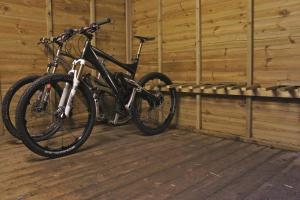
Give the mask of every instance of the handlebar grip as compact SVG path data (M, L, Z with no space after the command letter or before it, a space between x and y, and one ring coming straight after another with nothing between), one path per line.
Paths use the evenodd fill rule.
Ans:
M97 21L94 23L98 26L112 22L111 21L111 19L109 18L106 18L102 19L98 21Z

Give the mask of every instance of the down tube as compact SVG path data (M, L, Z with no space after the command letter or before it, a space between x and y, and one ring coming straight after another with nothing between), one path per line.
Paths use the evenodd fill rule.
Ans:
M108 71L103 64L101 64L98 60L96 55L91 48L91 45L89 44L87 44L85 49L82 58L88 61L99 71L101 75L105 80L110 87L111 87L113 91L115 96L120 100L121 100L119 97L119 92L117 87L111 77Z

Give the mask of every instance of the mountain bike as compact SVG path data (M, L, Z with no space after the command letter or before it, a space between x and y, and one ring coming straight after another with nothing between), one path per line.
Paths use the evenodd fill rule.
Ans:
M42 76L39 75L30 75L19 80L11 86L4 96L2 103L2 117L4 125L10 134L15 138L20 139L20 136L15 126L15 124L12 120L13 105L16 100L14 99L18 98L18 94L22 92L28 85L32 83L36 80ZM72 55L62 50L63 48L63 43L59 43L59 44L55 54L53 47L54 41L59 41L55 38L51 39L42 37L38 43L44 45L44 51L47 56L53 56L53 58L49 60L46 71L46 74L55 73L58 65L64 66L63 67L67 72L71 68L69 63L63 57L68 57L72 59L76 59ZM57 87L56 89L57 94L62 92Z
M96 113L98 122L103 122L115 125L124 125L130 120L130 116L124 116L118 120L115 120L116 113L112 112L114 108L109 108L105 105L107 101L111 101L113 99L112 94L107 85L101 81L100 77L97 78L88 74L86 78L86 82L89 82L89 87L94 94L94 100L96 105L97 111ZM65 59L73 60L77 58L71 54L65 47L68 40L62 40L65 34L65 32L56 37L50 38L42 37L38 43L44 46L44 52L47 56L51 57L52 56L49 60L46 71L44 75L56 73L58 66L62 66L67 73L71 68L71 64ZM32 75L23 78L19 80L11 86L4 96L2 103L2 117L4 125L10 134L17 139L21 139L19 132L16 128L14 121L12 120L14 111L13 105L17 100L19 95L24 91L27 86L31 84L36 80L42 76L39 75ZM54 87L56 92L59 96L62 92L62 89L58 87ZM101 91L94 89L95 83L101 85ZM54 49L55 44L58 48ZM44 133L42 134L45 136L48 134Z
M64 156L72 153L78 149L87 140L91 133L93 128L96 115L96 110L92 93L82 73L87 63L90 63L100 74L111 90L116 100L117 108L117 112L116 119L120 115L130 115L134 123L147 136L159 134L168 128L174 116L176 109L176 90L173 88L163 90L167 85L171 85L172 81L164 74L157 72L153 72L145 75L138 81L135 80L135 75L139 64L141 51L144 43L156 39L152 37L134 36L140 43L137 53L131 64L123 63L101 50L100 50L90 44L93 37L93 33L100 29L102 25L109 23L111 19L107 18L94 23L87 27L83 27L79 29L70 29L66 31L63 40L68 39L78 34L85 35L85 44L80 59L74 60L72 68L67 75L63 74L54 74L45 76L34 82L30 88L28 88L22 96L17 106L16 119L17 129L21 132L23 142L30 150L39 155L52 158ZM55 104L51 105L52 111L45 109L41 109L38 111L48 114L46 119L35 118L30 115L30 111L35 104L37 98L40 94L40 90L47 94L53 90L53 85L60 85L63 89L61 96ZM37 129L42 129L48 125L57 127L56 132L52 137L45 140L35 140ZM127 73L120 72L116 73L111 72L106 68L105 61L107 60L126 70Z

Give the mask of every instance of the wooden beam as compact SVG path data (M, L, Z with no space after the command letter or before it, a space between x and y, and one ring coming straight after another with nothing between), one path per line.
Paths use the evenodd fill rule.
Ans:
M95 0L90 0L90 23L92 23L96 21L96 4ZM92 45L95 46L96 46L96 33L92 34L94 35L94 37L92 41Z
M189 90L193 90L198 88L202 86L198 84L196 84L191 86L190 85Z
M92 23L96 21L96 0L90 0L90 23ZM97 37L96 33L93 33L93 36L92 45L96 47L97 45L97 40L96 36ZM94 76L97 76L97 71L95 70L91 70L91 74Z
M158 54L158 61L157 59L158 65L158 72L163 72L163 47L162 42L163 44L162 37L162 19L163 21L162 16L163 15L162 10L163 5L162 4L162 0L157 0L157 36ZM159 120L161 121L163 118L162 119L163 113L162 109L161 112L159 114ZM179 110L176 115L177 120L175 121L178 121L179 113L180 115ZM176 89L176 86L175 87Z
M52 37L53 35L53 15L52 4L52 0L46 0L46 21L47 35L48 37Z
M46 0L46 25L47 37L53 37L54 34L53 27L54 29L53 24L53 13L52 4L52 0ZM54 52L50 52L53 54L51 55L50 56L47 52L48 56L47 54L48 60L48 62L50 62L52 58L50 57L54 57ZM51 45L52 49L54 49L54 45Z
M184 93L196 95L215 95L234 96L243 96L247 98L252 97L276 98L287 98L300 99L300 86L284 86L280 87L276 86L276 93L275 90L266 90L269 88L264 88L257 84L247 87L240 83L236 83L235 85L231 83L214 83L202 82L204 83L197 84L181 83L177 83L163 87L161 91L166 91L171 88L175 88L179 93Z
M53 4L52 0L46 0L46 23L47 37L53 37L54 33L53 28L54 28L53 23ZM52 53L51 57L50 55L47 55L48 59L48 62L49 64L54 57L55 55L54 49L54 45L51 45L51 47L53 51L50 53ZM56 101L56 94L51 91L50 94L50 101ZM55 112L53 104L51 104L50 108L51 112Z
M284 87L285 86L277 85L275 86L271 86L264 89L267 91L275 91L280 88Z
M127 0L125 1L125 5L126 25L126 59L127 63L131 63L132 59L132 8L131 10L132 6L131 0Z
M247 85L252 87L253 83L253 69L254 63L253 65L254 59L254 0L248 0L248 30L247 39L248 43L247 52L248 52L247 57ZM251 96L246 98L246 107L247 111L246 120L246 133L249 138L252 138L253 134L252 128L253 120L253 118L252 97Z
M185 83L187 84L183 84L178 87L178 89L181 89L190 87L196 84L192 83Z
M180 87L182 84L178 83L174 83L176 84L169 85L165 87L168 88L168 89Z
M248 32L247 41L248 42L247 49L248 52L247 57L247 80L248 86L254 85L253 84L253 71L254 53L254 0L248 0L248 29L247 34Z
M243 87L242 90L244 92L249 91L247 90L251 90L255 92L258 88L261 88L260 84L256 84L250 85L247 84L247 87Z
M201 13L201 0L196 0L196 52L196 84L200 84L200 83L202 79L202 35L202 27L201 22L202 24ZM196 98L196 105L197 103L196 112L196 129L198 130L202 129L202 100L201 95L197 95Z
M163 63L162 57L163 51L162 42L163 44L162 37L162 0L157 0L158 5L157 22L158 39L158 72L162 72L163 71L162 67Z
M231 86L227 87L228 90L238 90L242 91L243 87L247 84L238 84Z
M296 89L300 87L298 86L285 86L279 89L282 91L287 91L293 93L291 92L295 92Z
M215 85L211 88L214 90L222 89L226 89L227 86L224 84L218 84L220 85Z
M1 122L3 122L2 115L0 115L0 121L1 119L0 128L1 133L0 131L0 136L3 136L4 134L4 124ZM1 103L3 99L2 98L2 83L1 85L2 81L1 82L2 78L0 74L0 97ZM0 111L2 114L2 105L0 105Z

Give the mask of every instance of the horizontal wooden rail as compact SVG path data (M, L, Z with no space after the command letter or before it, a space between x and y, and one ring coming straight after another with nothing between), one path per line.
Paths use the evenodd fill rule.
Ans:
M258 83L248 87L246 83L222 82L204 82L199 84L187 83L178 83L171 85L164 86L160 86L162 91L166 91L172 88L176 88L177 92L184 93L195 94L218 95L241 96L273 97L274 98L300 98L300 85L283 84L285 85L278 84L274 86L268 87L261 87ZM145 88L148 89L153 89L153 85Z

